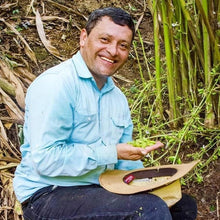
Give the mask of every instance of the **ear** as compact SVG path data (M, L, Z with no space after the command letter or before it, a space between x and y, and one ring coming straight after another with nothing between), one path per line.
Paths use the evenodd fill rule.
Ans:
M85 44L87 37L87 32L85 28L81 30L80 39L80 45L82 48Z

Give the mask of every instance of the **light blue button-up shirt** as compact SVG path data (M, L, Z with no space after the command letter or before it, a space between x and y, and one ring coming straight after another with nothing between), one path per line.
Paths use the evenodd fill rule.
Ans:
M125 95L114 84L110 76L103 88L99 90L79 51L78 53L70 59L48 70L39 76L31 85L28 89L26 97L26 102L24 132L25 139L24 143L21 147L22 161L16 170L13 183L15 192L18 200L22 202L28 198L35 192L41 188L51 185L67 186L99 184L99 175L107 169L133 169L143 167L142 161L118 161L117 157L116 144L131 141L133 125L130 117L130 113L127 101Z

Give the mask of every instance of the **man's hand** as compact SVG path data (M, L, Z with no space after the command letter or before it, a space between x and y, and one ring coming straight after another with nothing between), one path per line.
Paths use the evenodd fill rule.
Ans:
M133 147L132 145L125 143L118 144L116 147L117 149L118 159L129 160L138 160L144 157L145 155L154 150L164 146L164 144L159 141L158 141L153 145L149 146L145 148L143 148Z

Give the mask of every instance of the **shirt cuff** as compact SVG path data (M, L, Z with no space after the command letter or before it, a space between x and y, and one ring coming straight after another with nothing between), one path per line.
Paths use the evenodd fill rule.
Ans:
M99 166L112 164L116 164L118 161L117 157L117 153L116 146L114 145L106 145L108 146L103 145L102 146L96 147L95 150L97 162L98 167Z

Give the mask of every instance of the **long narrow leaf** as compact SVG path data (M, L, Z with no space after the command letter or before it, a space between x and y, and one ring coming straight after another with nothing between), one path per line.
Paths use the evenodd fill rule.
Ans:
M153 0L153 14L154 32L154 39L155 45L154 43L155 53L155 66L156 84L157 100L157 104L159 113L161 120L163 117L163 112L162 99L161 90L162 92L161 77L161 72L160 55L160 48L159 31L159 26L157 8L157 0Z
M7 142L8 140L8 139L5 129L1 120L0 121L0 133L3 139L4 138Z
M166 56L167 72L167 77L169 94L170 114L170 119L171 121L176 119L177 116L175 98L176 97L175 90L175 82L173 79L173 73L172 56L170 38L170 34L169 29L170 25L167 18L167 13L165 0L162 0L161 6L162 10L163 28L164 33L165 49ZM173 125L175 128L175 123Z
M186 4L184 0L180 0L181 7L183 12L184 16L188 23L188 27L194 43L197 51L198 51L198 56L200 60L201 64L203 67L204 69L204 60L202 48L202 44L200 39L198 37L195 30L195 27L191 18L191 16L189 12L187 11Z
M24 116L24 114L18 107L10 97L0 88L0 97L3 102L7 108L7 111L9 115L13 118L17 119L18 120L23 120Z
M19 79L14 75L13 70L12 70L9 68L8 67L4 62L0 60L0 68L1 68L3 73L10 83L15 86L15 96L16 100L21 108L23 109L25 108L25 104L24 102L25 98L25 94L24 93L23 88Z
M203 21L202 23L203 33L204 61L205 66L204 70L205 80L205 85L207 89L211 84L212 82L211 69L211 54L210 41L211 35L208 34L208 29L206 24L205 26L205 20L207 19L208 13L208 4L207 0L202 0L202 5L196 1L198 5L198 7L202 7L200 9L200 11L203 11ZM213 109L212 100L212 96L208 96L206 102L206 107L205 124L206 126L211 128L214 127L215 115Z
M45 30L44 32L43 24L41 18L41 17L38 11L36 11L36 25L39 36L41 40L45 47L48 51L50 53L61 60L63 60L65 59L61 57L59 52L55 47L51 45L50 41L46 39Z

